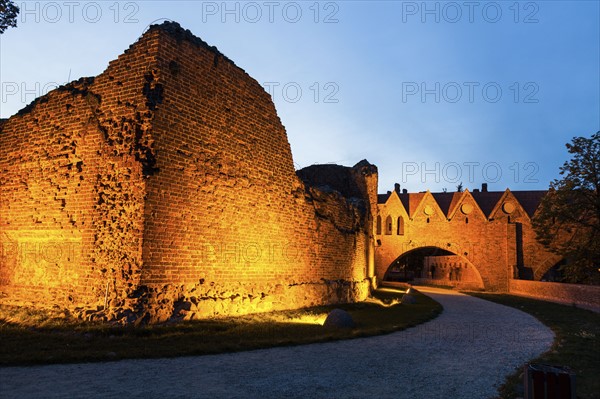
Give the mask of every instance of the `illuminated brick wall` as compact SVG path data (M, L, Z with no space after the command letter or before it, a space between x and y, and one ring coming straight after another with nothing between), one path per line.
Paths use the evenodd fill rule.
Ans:
M371 275L382 279L389 265L403 254L422 247L438 247L463 258L477 278L477 285L490 290L506 291L516 269L529 270L537 280L559 260L536 242L531 225L531 193L478 193L443 193L393 194L378 200L376 167L363 160L351 168L334 165L314 165L296 173L286 133L270 97L257 82L226 57L172 22L152 27L97 78L82 79L48 93L6 121L0 121L0 302L39 306L64 306L85 318L157 322L173 317L192 318L263 311L359 300L367 296ZM377 217L381 218L382 232L377 231Z
M0 134L0 249L0 289L4 294L8 291L41 304L58 301L77 302L92 295L93 280L99 276L94 274L89 254L94 246L96 229L102 218L96 207L98 203L98 178L106 163L102 158L103 135L96 123L88 123L95 118L93 108L97 98L82 90L83 84L76 84L68 88L54 91L6 122Z
M97 78L82 79L53 91L35 101L3 124L0 134L0 168L2 176L0 198L0 237L4 250L0 272L0 290L10 300L42 306L94 307L119 297L127 297L135 290L140 278L144 219L145 180L153 167L151 128L152 118L152 65L155 61L158 38L157 34L150 34L117 59Z
M570 305L575 304L584 307L592 308L597 311L600 310L600 287L591 285L573 284L558 283L539 281L532 281L511 279L509 292L514 295L525 296Z
M177 315L188 318L279 309L362 299L367 294L369 259L373 257L369 198L376 192L376 169L366 167L355 183L359 192L372 194L351 201L335 191L322 190L303 183L295 173L288 139L270 97L255 80L220 53L175 24L167 23L151 29L96 78L82 80L49 93L3 124L0 134L0 236L3 246L0 271L0 290L6 303L27 303L29 297L38 306L56 304L87 309L86 316L132 321L138 318L153 322ZM106 304L109 308L94 315L89 310ZM75 249L57 254L58 247ZM48 252L42 260L33 257Z
M416 277L418 282L441 285L450 286L460 289L472 289L476 290L484 288L480 274L475 267L461 256L455 255L447 256L433 256L425 257L423 267Z
M547 251L536 239L531 223L531 217L543 192L506 192L419 193L393 193L381 196L378 207L381 229L376 234L375 267L377 279L382 279L392 263L402 255L424 248L437 248L456 255L479 275L482 283L477 285L487 290L507 291L509 279L515 277L540 279L546 271L560 261L560 257ZM399 220L404 227L398 230Z

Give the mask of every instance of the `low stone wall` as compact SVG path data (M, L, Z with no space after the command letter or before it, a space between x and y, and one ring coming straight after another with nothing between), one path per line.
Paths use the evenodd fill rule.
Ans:
M347 303L362 301L368 296L370 283L368 279L360 281L323 280L319 282L302 284L291 284L270 283L250 286L242 283L220 284L202 282L198 284L169 284L139 289L135 298L123 300L115 305L111 305L108 312L82 309L74 314L78 317L87 320L113 320L121 324L156 323L179 320L204 319L208 317L235 316L248 314L292 309L329 304ZM110 301L120 301L117 297Z
M445 279L414 278L414 284L419 285L425 285L442 286L451 287L455 289L460 290L479 291L484 289L482 282L470 281L460 281Z
M595 286L559 283L522 280L510 279L509 294L531 297L564 304L574 304L580 307L589 309L600 312L600 286Z

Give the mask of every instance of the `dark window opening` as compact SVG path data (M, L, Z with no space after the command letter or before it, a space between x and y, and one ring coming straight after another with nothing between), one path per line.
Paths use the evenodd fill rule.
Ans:
M402 217L398 217L397 220L397 235L404 235L404 222Z
M386 221L386 229L385 234L387 235L391 235L392 233L392 220L391 216L387 216Z

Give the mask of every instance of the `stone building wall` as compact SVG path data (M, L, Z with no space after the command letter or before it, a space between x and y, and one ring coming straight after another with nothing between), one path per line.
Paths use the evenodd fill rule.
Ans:
M485 289L495 291L508 291L509 279L529 273L531 278L540 279L545 272L560 260L558 256L549 252L535 238L530 216L512 193L508 190L503 193L493 193L497 197L487 203L488 209L483 210L470 192L437 194L441 200L447 195L452 197L438 203L432 193L399 194L393 191L378 207L382 226L381 234L376 234L375 266L377 279L382 279L390 265L401 255L423 248L438 248L452 253L471 265L478 271ZM403 234L397 234L398 217L402 218L404 225ZM386 231L386 219L390 216L392 228ZM509 208L504 208L504 204L511 204ZM400 200L402 195L406 203Z
M349 199L336 191L324 191L303 182L295 174L288 138L269 96L256 81L219 52L172 22L152 27L98 77L69 84L49 93L3 124L0 134L0 234L3 249L0 267L0 289L4 302L58 305L79 309L91 318L157 322L174 316L187 318L252 312L358 300L367 296L370 236L369 198ZM41 262L27 258L27 242L75 246L72 256ZM367 193L368 173L357 190ZM34 293L44 294L43 302Z
M36 100L5 123L0 134L0 168L2 172L0 199L0 233L5 251L0 269L1 282L0 291L18 303L31 302L36 306L58 305L91 309L108 304L117 297L126 298L137 289L143 264L142 249L144 218L145 178L153 172L152 134L153 104L153 68L159 36L151 32L109 65L105 72L96 78L82 79L59 88Z
M93 108L97 99L84 89L85 84L77 84L51 92L33 105L7 121L0 133L0 237L1 244L0 287L4 294L9 286L11 294L42 303L86 301L92 294L89 285L97 277L89 255L93 252L96 239L96 226L102 222L102 214L97 210L99 175L103 169L102 148L103 134L96 123Z
M471 193L441 193L391 194L381 203L377 194L377 168L364 160L354 166L316 165L295 172L288 138L271 99L258 82L221 53L172 22L152 27L96 77L78 80L42 96L10 119L0 121L0 302L34 306L62 306L88 318L138 322L158 322L173 318L193 318L254 312L360 300L366 296L375 276L381 280L390 264L401 255L422 248L440 248L460 258L482 277L476 284L489 290L508 291L509 278L529 274L537 280L559 260L537 243L530 221L533 193L486 193L497 199L480 206ZM378 216L383 226L378 233ZM510 213L503 207L512 203Z
M456 255L448 255L444 256L429 256L425 257L422 271L417 281L424 283L438 284L455 287L461 289L483 289L483 283L480 275L477 269L467 260L464 257Z
M569 305L577 305L577 306L600 312L600 287L589 285L559 283L539 281L531 281L511 279L509 294L523 296Z

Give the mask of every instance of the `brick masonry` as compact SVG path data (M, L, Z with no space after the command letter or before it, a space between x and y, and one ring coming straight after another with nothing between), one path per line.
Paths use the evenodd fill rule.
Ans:
M600 287L584 285L522 280L510 279L510 294L530 297L570 305L574 304L582 307L592 309L600 313Z
M562 258L546 250L536 239L530 220L543 192L536 193L534 200L527 199L532 193L512 192L508 189L504 192L483 192L471 193L467 190L460 193L400 193L396 191L380 196L374 229L376 238L375 259L375 274L378 279L383 279L390 265L399 258L414 251L426 248L444 250L456 257L456 261L467 266L472 284L470 286L492 291L508 291L509 279L519 276L538 280ZM446 278L438 277L435 282L451 285L448 270L444 269Z
M259 83L221 53L173 22L153 26L95 78L83 78L43 95L10 119L0 121L0 302L37 307L61 306L86 319L116 320L126 324L238 314L362 300L376 279L382 279L390 265L401 256L421 248L439 248L449 252L440 269L448 271L460 263L463 283L494 291L508 291L510 279L528 269L537 280L559 260L536 242L531 226L532 204L539 193L451 193L377 194L377 168L363 160L354 166L316 165L295 172L288 138L271 99Z
M262 311L359 300L367 296L369 284L368 260L372 253L370 202L368 196L350 199L333 190L323 190L303 182L296 174L286 133L270 97L257 82L218 51L172 22L152 27L99 76L74 82L48 93L5 122L0 133L0 235L2 243L0 289L5 303L64 306L89 319L115 319L124 322L158 322L174 317L191 318ZM376 194L376 172L366 164L357 165L354 192Z

